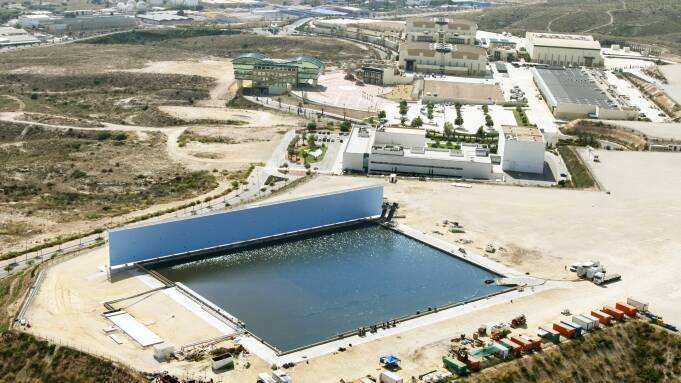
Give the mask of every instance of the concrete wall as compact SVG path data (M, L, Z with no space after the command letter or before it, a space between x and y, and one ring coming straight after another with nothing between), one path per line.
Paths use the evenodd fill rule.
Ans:
M500 137L499 148L499 154L502 155L502 170L509 171L540 174L544 172L545 146L543 142L538 142L518 140L507 140Z
M253 206L227 211L127 228L117 229L109 231L109 266L114 267L156 258L218 247L236 243L355 220L380 215L383 196L383 186L375 186Z

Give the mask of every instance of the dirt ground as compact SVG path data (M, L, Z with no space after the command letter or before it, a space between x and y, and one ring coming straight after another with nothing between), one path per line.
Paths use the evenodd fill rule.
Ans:
M499 249L491 258L536 277L566 281L566 288L555 288L520 297L505 296L500 302L489 307L483 302L471 304L477 310L382 338L300 363L289 371L297 383L336 383L341 378L348 380L379 372L378 356L393 352L402 358L401 376L407 378L441 367L441 357L447 353L452 338L463 332L470 333L482 323L489 324L506 321L522 312L528 316L528 333L537 327L559 319L561 309L568 308L576 314L633 296L650 302L651 310L678 324L681 319L681 284L678 279L677 253L681 240L681 228L678 224L681 206L677 191L681 185L677 170L681 163L681 156L667 153L599 151L600 163L591 163L596 176L610 193L558 189L474 184L469 188L454 187L451 182L426 182L401 179L394 185L381 178L334 176L320 176L298 188L275 197L281 199L373 184L384 184L387 200L399 202L398 221L475 253L484 254L483 248L491 242ZM201 363L188 366L172 364L154 365L150 350L142 350L127 341L122 347L110 345L102 333L101 302L142 289L139 280L131 278L108 286L97 274L97 268L105 262L102 252L94 252L61 265L51 271L29 314L34 330L65 337L86 347L109 350L113 347L135 367L144 369L199 370L206 368ZM571 283L575 276L565 269L571 262L599 259L609 271L623 275L622 281L601 287L585 281ZM182 339L188 334L176 335L164 328L163 318L167 318L166 303L172 313L177 311L171 303L150 301L137 304L158 307L158 313L141 315L156 322L150 328L169 340ZM258 372L267 371L267 365L253 357L251 369L225 373L219 377L236 382L250 382ZM190 323L173 322L174 328L189 327L198 335L210 335L205 322L194 321ZM443 219L458 221L465 229L465 234L448 234L441 224Z

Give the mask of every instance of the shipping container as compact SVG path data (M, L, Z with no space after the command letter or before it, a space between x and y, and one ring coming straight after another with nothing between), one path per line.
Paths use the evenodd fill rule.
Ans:
M606 313L599 310L591 310L591 315L595 317L599 320L601 324L605 325L609 325L611 323L612 317L612 316Z
M571 321L565 320L561 320L560 322L564 325L571 327L575 329L575 336L578 337L582 335L583 331L583 327Z
M637 308L633 306L623 302L617 302L615 307L620 310L624 312L627 316L633 317L636 316L637 312Z
M498 342L494 342L493 345L498 351L497 356L503 359L507 359L509 357L509 353L511 352L510 348Z
M560 333L552 329L547 326L548 327L540 327L540 328L537 334L541 337L551 342L556 343L556 344L560 342Z
M558 332L563 336L567 338L571 338L575 336L575 329L571 327L563 325L562 323L553 323L552 327L554 328L552 329Z
M582 326L582 328L588 331L594 330L594 326L593 321L581 315L574 315L572 318L572 322Z
M627 299L627 303L632 306L636 307L640 312L644 312L648 311L648 304L641 300L630 297L628 298Z
M624 319L624 312L620 310L610 306L604 306L602 311L610 315L615 319L619 321L620 321Z
M445 368L457 374L458 375L464 375L466 374L468 370L465 363L462 362L456 359L449 357L443 357L443 361Z
M464 361L469 370L474 371L479 371L481 368L481 361L479 358L475 357L469 356L467 360L465 361Z
M510 338L511 341L521 346L521 350L524 351L528 351L532 349L532 343L523 338L518 335L512 335Z
M536 337L529 336L524 334L519 336L530 343L530 348L534 350L538 350L541 349L541 338L537 337Z
M601 322L595 316L588 314L580 314L584 317L592 321L595 329L601 327Z
M512 342L508 339L500 339L498 342L503 345L509 348L515 355L519 355L522 351L522 347L516 343Z

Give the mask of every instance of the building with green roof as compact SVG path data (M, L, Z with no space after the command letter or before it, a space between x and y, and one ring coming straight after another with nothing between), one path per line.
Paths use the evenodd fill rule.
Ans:
M232 61L235 78L238 86L245 94L258 95L273 95L285 93L292 88L302 85L311 85L316 86L319 76L324 71L324 65L318 58L310 56L300 56L290 59L272 59L261 53L247 53L241 55Z

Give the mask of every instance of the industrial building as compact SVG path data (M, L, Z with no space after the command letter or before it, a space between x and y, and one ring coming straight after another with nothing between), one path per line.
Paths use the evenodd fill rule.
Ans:
M574 35L550 33L526 32L527 46L527 50L532 61L537 63L562 66L577 66L598 67L603 66L603 60L600 43L591 36L585 35Z
M499 133L498 153L502 158L502 169L505 171L542 174L544 169L545 147L545 141L543 135L538 128L534 127L503 126Z
M425 131L420 129L386 128L373 129L365 126L355 126L352 130L347 146L343 155L343 169L346 171L379 174L404 174L418 176L441 177L452 177L472 179L491 179L496 178L493 168L493 163L499 160L498 156L491 155L486 147L474 144L463 144L460 149L439 149L426 147Z
M193 19L187 16L178 15L176 11L162 11L158 12L153 12L141 13L136 16L138 19L147 24L158 25L166 25L185 24L191 22Z
M406 26L406 39L400 44L399 57L399 67L407 71L437 73L459 75L484 75L487 71L487 54L484 48L475 46L475 37L478 25L471 21L450 19L439 17L433 18L418 18L408 20Z
M535 67L531 69L534 81L555 117L566 119L585 118L614 119L633 119L637 117L637 111L613 97L608 96L609 89L600 88L595 78L590 77L586 69L570 68L543 68Z
M316 86L319 76L324 71L324 65L319 59L309 56L301 56L290 59L272 59L260 53L249 53L241 55L232 61L234 74L239 89L247 94L258 95L271 95L282 94L300 85L311 85Z
M401 74L398 68L393 66L377 67L372 67L364 66L353 70L356 78L367 84L379 85L381 86L385 85L406 84L412 81L412 77L407 77Z
M33 35L28 33L27 30L10 27L0 27L0 47L7 47L16 46L37 44L41 42L40 40Z
M73 12L64 16L53 16L41 14L37 15L29 15L20 17L18 21L21 26L25 28L40 29L52 34L57 35L72 33L83 32L126 29L137 27L137 22L133 16L114 14L81 14Z
M488 53L491 60L498 61L510 61L514 60L517 56L517 52L516 43L511 41L507 39L490 39L489 42Z

